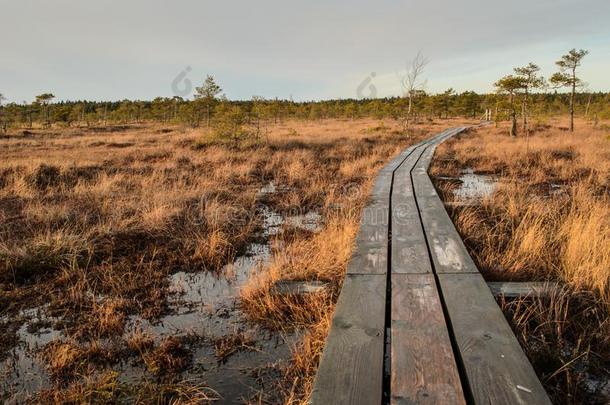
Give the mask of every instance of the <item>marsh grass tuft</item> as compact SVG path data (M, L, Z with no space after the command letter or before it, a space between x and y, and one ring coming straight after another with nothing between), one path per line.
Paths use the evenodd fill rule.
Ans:
M143 353L142 357L149 371L155 374L160 375L178 372L185 370L192 360L192 353L186 346L184 339L172 336L164 339L154 350Z
M240 331L215 339L214 344L216 358L220 362L224 362L232 355L242 350L255 350L255 340L244 333Z

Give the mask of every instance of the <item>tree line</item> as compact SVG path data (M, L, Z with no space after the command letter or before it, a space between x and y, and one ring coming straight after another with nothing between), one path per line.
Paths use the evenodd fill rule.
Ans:
M497 91L493 93L480 94L473 91L457 92L452 89L436 94L429 94L419 88L409 87L408 96L368 99L349 99L297 102L291 100L254 97L249 100L229 100L221 94L223 90L211 75L196 90L193 101L178 97L159 97L152 100L126 100L109 102L91 101L69 101L53 102L55 96L51 93L43 93L29 103L14 103L4 104L4 97L0 93L0 130L5 132L10 128L25 128L59 126L93 126L150 122L187 125L192 127L209 126L214 123L228 131L246 124L255 125L258 131L270 124L289 119L316 120L332 118L353 119L366 117L395 119L407 122L429 119L443 119L455 117L481 118L492 116L496 122L507 120L512 121L511 134L518 135L517 120L521 117L523 132L528 133L529 119L533 117L545 117L569 114L571 118L570 130L574 128L573 119L575 114L594 120L610 119L610 93L598 92L577 92L584 84L577 74L577 69L587 52L572 50L557 62L559 71L546 81L539 74L539 67L533 63L514 69L514 73L503 77L495 83ZM568 87L569 93L559 92L560 87Z
M2 106L2 123L5 128L12 127L27 128L52 125L69 126L94 126L112 124L140 123L147 121L182 124L197 127L207 125L220 108L227 106L237 106L249 119L273 122L289 119L311 119L342 118L351 119L367 117L400 119L405 117L409 102L399 97L364 100L349 99L303 102L295 102L290 100L254 98L250 100L232 101L220 98L207 105L196 100L187 100L176 98L157 98L151 101L129 100L109 102L87 101L65 101L54 103L8 104ZM414 100L412 108L416 119L461 117L476 118L482 117L486 109L492 109L499 121L511 119L513 112L516 117L522 115L516 106L518 94L514 93L514 101L495 93L481 94L470 91L457 94L451 89L443 93L434 95L421 94ZM542 117L569 114L570 94L553 93L530 93L528 97L528 114ZM576 114L589 118L610 119L610 93L598 92L584 92L575 94L573 105Z

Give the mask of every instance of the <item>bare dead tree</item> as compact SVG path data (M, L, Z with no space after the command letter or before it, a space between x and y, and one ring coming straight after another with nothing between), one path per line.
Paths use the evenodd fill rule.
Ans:
M422 92L426 85L426 81L421 79L429 60L419 51L415 57L407 67L406 72L401 81L401 83L403 90L403 94L408 100L408 104L405 124L405 130L408 130L412 116L414 100L418 93Z
M7 127L7 123L5 117L3 106L3 103L6 99L2 93L0 93L0 130L2 133L6 133Z
M585 118L588 118L591 104L592 98L592 93L590 92L589 91L587 103L585 109ZM587 89L586 91L588 91Z

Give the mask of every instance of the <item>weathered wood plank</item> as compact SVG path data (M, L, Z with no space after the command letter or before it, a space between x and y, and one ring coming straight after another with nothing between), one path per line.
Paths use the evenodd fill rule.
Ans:
M386 275L347 275L339 298L333 319L331 329L325 345L310 401L315 405L340 404L380 404L382 399L385 309L386 297Z
M427 167L421 165L421 160L411 174L423 225L432 256L436 273L478 273L478 269L472 260L462 240L427 174Z
M392 178L392 173L387 173L381 172L376 178L372 188L371 194L369 202L370 203L376 202L381 203L387 203L389 200Z
M388 266L387 259L388 255L387 240L381 242L359 243L357 244L347 267L347 274L386 274Z
M429 257L416 203L415 202L413 186L410 174L428 145L433 143L445 136L448 131L443 131L442 133L428 140L417 145L412 152L395 172L391 201L392 205L392 239L391 260L393 273L431 273L432 269L429 262Z
M429 260L429 256L415 200L410 173L426 147L425 143L413 150L413 152L395 172L395 176L391 201L392 201L392 232L391 267L393 273L431 273L432 269Z
M427 168L430 164L433 155L437 146L449 138L458 134L463 131L467 129L466 127L458 127L454 128L451 128L443 133L428 144L429 147L424 153L421 159L420 158L420 163L422 166Z
M388 236L388 211L384 208L372 206L372 207L365 207L366 212L363 216L363 221L360 225L359 231L356 237L356 244L375 242L387 242Z
M328 283L320 281L300 281L284 280L277 283L271 287L271 294L276 295L299 295L314 294L318 293L323 292L328 288Z
M347 274L383 274L387 272L388 233L390 198L394 171L411 153L414 147L410 147L398 155L383 168L377 177L367 206L363 211L361 218L359 231L356 238L354 252L348 266Z
M550 404L548 397L500 309L485 282L480 274L438 274L439 281L462 362L465 369L469 388L476 404Z
M466 404L444 317L433 274L392 274L391 323L391 403L396 405L411 404Z
M419 207L425 235L429 245L435 273L438 277L442 296L448 315L448 324L451 328L458 350L455 354L463 367L465 374L463 383L467 384L469 393L476 404L546 404L550 403L547 395L494 298L467 251L426 172L436 145L431 143L412 172L415 194ZM460 133L459 127L453 133Z
M561 290L561 285L556 282L487 282L487 284L494 296L503 296L507 298L515 298L531 296L548 296L556 293Z

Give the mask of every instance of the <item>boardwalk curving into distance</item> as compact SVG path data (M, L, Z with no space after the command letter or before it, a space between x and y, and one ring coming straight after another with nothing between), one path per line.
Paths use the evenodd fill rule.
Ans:
M348 404L550 404L549 399L483 278L469 255L427 173L436 145L468 128L450 128L427 140L406 149L383 168L376 180L369 203L363 214L354 252L350 261L312 392L311 403L315 405Z

